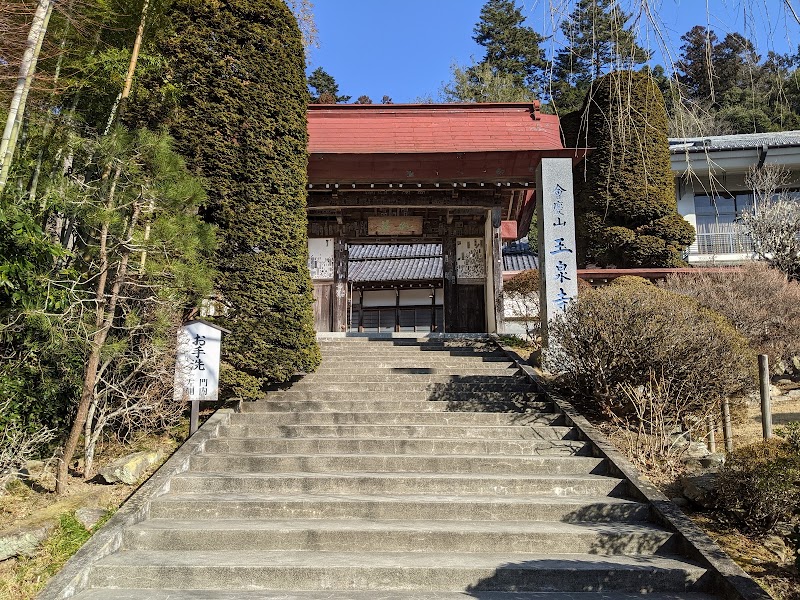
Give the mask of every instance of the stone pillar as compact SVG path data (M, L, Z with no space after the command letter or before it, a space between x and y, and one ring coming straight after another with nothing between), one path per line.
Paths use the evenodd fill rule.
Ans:
M543 158L537 170L536 187L537 201L540 290L540 315L542 330L542 343L544 351L550 346L548 338L548 323L565 309L578 295L572 160L568 158Z
M442 240L443 264L444 312L444 332L452 332L456 330L459 322L458 313L458 302L456 286L456 239L449 226L447 231Z
M501 207L495 207L487 212L485 229L486 251L486 297L485 304L486 308L487 332L492 333L504 333L504 316L503 283L502 275L503 269L501 230Z
M347 330L348 301L347 285L348 287L348 253L346 241L338 236L335 241L334 250L334 270L332 331L337 332L343 332Z

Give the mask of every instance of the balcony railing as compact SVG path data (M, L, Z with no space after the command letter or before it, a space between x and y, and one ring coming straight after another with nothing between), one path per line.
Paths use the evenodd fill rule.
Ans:
M727 230L722 230L702 232L698 232L696 242L691 248L690 254L753 254L753 244L749 235L737 228L731 228Z

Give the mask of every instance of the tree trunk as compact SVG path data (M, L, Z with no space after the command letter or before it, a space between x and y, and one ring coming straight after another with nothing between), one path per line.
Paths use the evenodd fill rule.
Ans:
M102 324L92 337L90 345L91 349L84 375L83 387L76 414L58 466L56 482L56 494L63 494L66 490L68 479L68 468L77 448L81 433L85 425L90 405L94 397L94 390L97 378L101 352L110 331L113 321L120 290L125 279L131 250L129 244L136 226L141 208L137 204L134 208L127 239L123 244L116 278L107 302L102 310L103 319L98 318L97 322ZM125 84L121 97L120 112L124 107L124 103L129 95L138 58L150 0L145 0L136 39L132 53ZM105 301L105 291L98 285L95 297ZM115 112L112 108L108 123L109 130L115 118ZM117 177L116 176L109 194L112 196ZM105 278L101 276L103 287L105 286Z
M90 344L91 350L87 362L81 395L76 414L74 419L58 465L56 484L56 494L63 494L66 490L68 479L68 468L77 448L81 433L85 425L90 405L94 398L94 390L96 383L102 350L112 326L120 291L126 277L130 253L129 242L133 235L137 222L140 210L137 204L132 215L127 237L123 244L117 274L104 312L104 316L101 326L92 337Z
M139 26L133 48L128 70L123 89L113 106L110 114L104 134L108 134L116 117L121 117L124 112L126 102L130 94L134 75L137 64L144 32L150 0L145 0L142 10Z
M0 195L6 186L21 121L21 117L24 113L27 97L35 71L36 65L53 7L53 0L39 0L30 29L20 67L18 81L12 99L3 135L0 141Z
M85 446L84 453L84 479L87 480L91 478L91 474L93 467L93 462L96 439L93 435L93 429L92 425L97 407L97 399L94 394L88 410L84 428L84 442Z

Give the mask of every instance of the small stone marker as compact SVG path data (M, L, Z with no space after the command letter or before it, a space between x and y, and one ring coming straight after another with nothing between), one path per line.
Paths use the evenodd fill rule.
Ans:
M539 261L540 281L540 313L543 351L549 348L548 333L548 325L551 320L566 309L569 304L578 297L578 289L572 161L570 158L543 158L537 170L536 188L537 200Z
M217 401L219 380L222 332L229 333L229 331L206 321L194 320L181 327L178 334L174 396L176 400L190 401L192 405L191 410L190 435L197 431L199 416L199 401Z

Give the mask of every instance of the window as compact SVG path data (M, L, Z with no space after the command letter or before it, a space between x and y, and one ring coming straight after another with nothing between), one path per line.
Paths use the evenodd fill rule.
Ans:
M753 194L748 192L734 194L724 193L713 195L695 195L695 210L698 234L713 233L728 233L734 230L737 218L745 211L753 211Z

